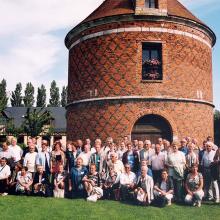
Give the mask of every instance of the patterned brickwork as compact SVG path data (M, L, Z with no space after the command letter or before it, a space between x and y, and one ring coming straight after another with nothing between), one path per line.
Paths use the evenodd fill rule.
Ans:
M121 33L113 34L92 39L83 42L74 47L70 52L69 80L71 83L69 86L69 102L87 98L92 98L90 94L97 90L96 97L135 95L153 96L164 96L182 98L187 98L198 99L198 91L202 91L202 99L212 102L212 83L211 49L204 44L194 39L173 34L161 33L144 33L134 32L132 33ZM163 79L162 83L145 83L141 82L142 63L142 53L141 48L142 42L147 42L149 41L159 41L163 43Z
M167 97L203 100L209 102L213 102L212 83L212 50L204 43L192 37L180 35L174 33L158 32L142 32L134 31L130 32L111 33L107 35L87 39L79 43L70 50L69 55L69 80L68 103L70 104L75 101L84 99L126 96ZM187 136L196 137L200 143L209 135L213 135L213 107L202 103L166 101L145 101L136 99L132 101L117 100L111 101L88 102L81 104L69 105L67 109L67 135L69 140L90 138L93 140L98 137L104 139L109 136L111 136L116 139L131 134L132 129L136 121L141 117L148 114L155 114L164 117L170 124L172 128L173 136L179 138ZM137 21L132 22L120 22L108 23L87 29L71 39L68 45L88 35L117 28L136 27L154 27L172 29L176 31L180 31L197 36L212 44L210 37L201 29L181 24L169 22ZM142 42L162 42L163 80L159 82L142 82Z
M173 131L173 135L179 138L187 136L196 137L200 143L209 135L213 135L213 110L211 106L196 103L166 102L143 102L135 101L131 102L117 101L112 102L106 101L101 102L82 104L72 107L68 109L67 118L68 127L67 132L68 139L73 140L80 138L84 139L88 137L93 140L98 137L102 138L104 141L109 135L116 139L120 138L126 135L130 135L135 122L144 115L151 114L159 115L165 118L170 124Z

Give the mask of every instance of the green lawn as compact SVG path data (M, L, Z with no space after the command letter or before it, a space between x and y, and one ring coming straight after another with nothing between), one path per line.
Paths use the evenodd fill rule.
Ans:
M200 208L181 206L174 205L161 209L153 207L139 207L139 206L123 204L118 202L110 201L99 201L96 203L89 203L84 200L69 200L65 199L43 198L24 197L9 196L5 197L0 197L0 220L5 220L9 219L18 220L29 220L34 219L38 220L43 219L57 219L61 220L66 219L116 219L124 220L133 219L135 220L144 219L176 220L186 219L189 220L220 220L220 205L216 205L211 203L204 205Z

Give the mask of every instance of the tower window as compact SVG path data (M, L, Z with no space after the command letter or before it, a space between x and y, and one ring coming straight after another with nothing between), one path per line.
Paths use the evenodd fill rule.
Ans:
M145 0L145 7L148 8L158 8L157 0Z
M160 43L143 43L142 46L142 80L162 80L163 76L162 75L162 44Z

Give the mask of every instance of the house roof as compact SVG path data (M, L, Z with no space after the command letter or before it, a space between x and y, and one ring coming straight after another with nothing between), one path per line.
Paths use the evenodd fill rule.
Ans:
M129 14L134 14L135 12L135 8L132 0L105 0L101 5L84 20L80 23L83 23L94 20L111 16ZM185 7L177 0L167 0L168 2L168 16L172 16L184 18L197 22L204 25L204 23L195 16Z
M45 110L47 110L51 112L52 117L54 120L54 131L55 133L59 133L66 132L66 109L63 107L46 107ZM22 117L26 114L27 110L27 107L7 107L4 111L4 113L8 119L13 119L13 120L15 127L20 127L22 124L24 120L24 117ZM39 107L37 108L30 108L33 109L40 109Z

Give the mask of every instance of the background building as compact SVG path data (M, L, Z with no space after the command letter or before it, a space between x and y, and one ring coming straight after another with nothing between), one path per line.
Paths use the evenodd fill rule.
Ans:
M51 114L52 118L51 123L47 125L51 130L50 134L44 133L40 134L37 140L38 144L40 144L42 139L47 139L51 145L57 140L61 140L64 145L66 144L66 112L65 108L61 107L46 107L45 110L49 111ZM16 129L17 128L21 127L23 122L24 122L24 115L25 115L27 111L27 107L7 107L2 113L0 119L0 142L6 141L5 140L9 137L15 135L13 134L6 134L6 129L5 129L8 123L8 122L12 122ZM20 134L18 137L18 142L22 144L23 143L27 144L27 142L28 136L24 134ZM39 108L30 108L33 109L41 109Z
M187 136L195 137L201 142L209 135L213 136L213 107L212 66L212 48L215 44L216 38L212 30L190 12L177 0L107 0L82 22L72 29L67 35L65 41L66 45L69 50L69 75L67 117L67 139L88 138L94 139L99 136L103 139L109 136L119 138L128 135L132 138L144 139L148 138L155 141L159 136L170 140Z

